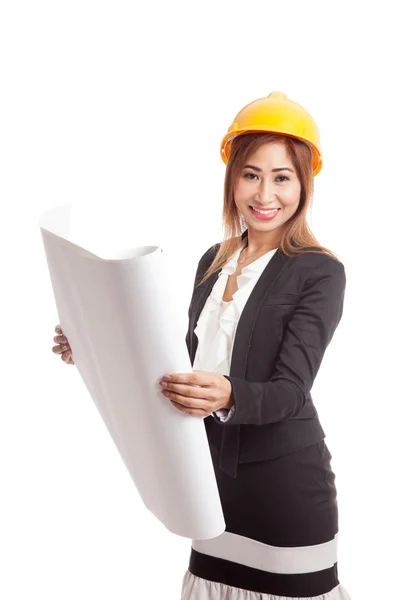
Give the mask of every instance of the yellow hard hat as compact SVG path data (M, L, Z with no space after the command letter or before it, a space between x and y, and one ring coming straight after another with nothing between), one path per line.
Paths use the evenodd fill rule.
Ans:
M320 138L317 125L309 113L299 104L287 98L283 92L273 91L269 96L254 101L244 107L236 116L221 144L221 157L226 165L228 159L232 140L239 135L252 132L273 132L297 138L309 144L315 153L313 162L314 176L318 174L322 167L322 155L320 147Z

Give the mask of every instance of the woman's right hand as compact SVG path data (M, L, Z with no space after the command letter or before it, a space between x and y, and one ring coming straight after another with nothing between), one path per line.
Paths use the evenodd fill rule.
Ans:
M53 346L52 351L57 354L61 354L62 360L68 364L75 364L72 357L72 351L69 344L68 339L64 336L60 325L56 325L55 330L58 334L52 339L59 345Z

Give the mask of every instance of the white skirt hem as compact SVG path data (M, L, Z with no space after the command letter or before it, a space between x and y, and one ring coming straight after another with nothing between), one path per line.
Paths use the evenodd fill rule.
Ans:
M284 596L279 596L246 590L207 580L193 575L190 571L186 571L182 585L182 589L181 600L351 600L350 596L341 583L329 592L318 596L297 598Z

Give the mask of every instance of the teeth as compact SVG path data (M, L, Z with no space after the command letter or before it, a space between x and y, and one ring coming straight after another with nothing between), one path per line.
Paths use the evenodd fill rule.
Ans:
M274 212L276 212L280 209L278 209L260 210L253 207L252 207L255 211L260 213L263 214L270 214Z

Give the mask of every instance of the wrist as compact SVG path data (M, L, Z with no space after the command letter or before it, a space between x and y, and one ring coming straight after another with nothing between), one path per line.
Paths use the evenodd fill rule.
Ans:
M234 405L234 399L233 394L232 385L229 379L229 376L223 375L224 381L224 383L227 389L227 394L226 394L228 398L224 405L219 408L226 409L231 409Z
M224 407L224 408L229 409L231 409L234 404L234 400L232 391L232 387L231 390L229 398L227 402Z

